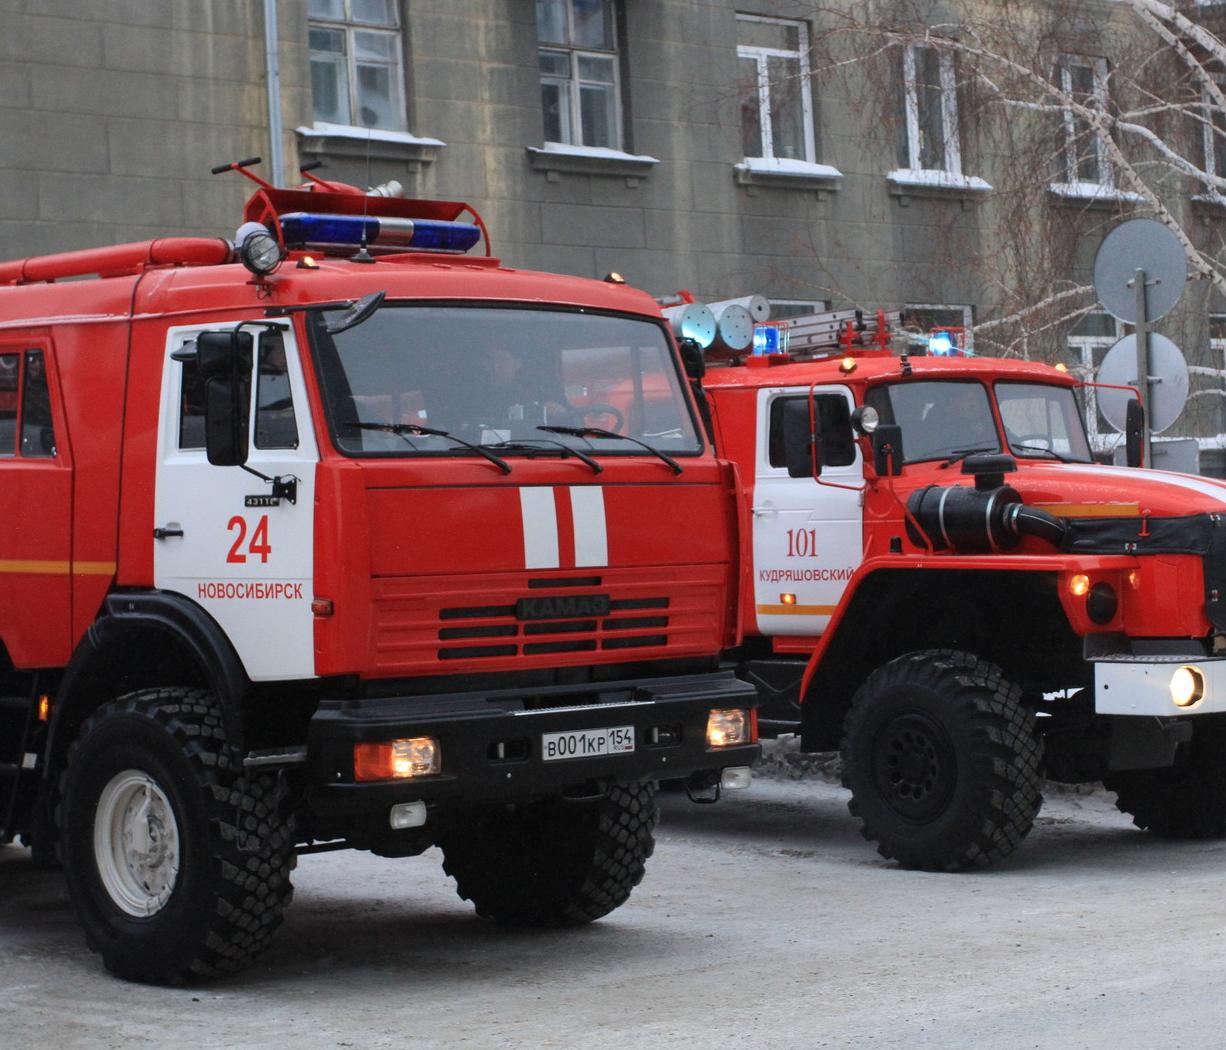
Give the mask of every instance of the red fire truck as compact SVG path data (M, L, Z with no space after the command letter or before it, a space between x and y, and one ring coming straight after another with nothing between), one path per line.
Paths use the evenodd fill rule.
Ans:
M277 189L259 180L236 240L173 238L0 263L0 843L18 835L42 858L59 855L87 941L113 971L130 978L173 983L239 969L267 944L288 902L295 854L349 846L398 857L441 845L445 868L480 914L509 923L562 926L595 920L625 902L652 850L657 780L743 787L757 750L754 689L719 668L718 653L737 641L741 528L734 469L713 455L670 334L651 298L622 284L511 270L475 248L485 228L466 204L375 196L314 178L301 189ZM650 420L642 396L612 407L603 390L651 389Z
M745 562L742 594L746 642L736 653L743 675L763 688L762 731L797 731L804 751L840 751L850 807L882 854L912 868L951 870L990 865L1012 852L1030 829L1041 802L1041 775L1067 782L1103 780L1138 825L1163 836L1208 836L1226 833L1226 486L1211 479L1093 463L1074 377L1046 364L956 356L899 356L848 328L844 342L806 360L780 353L748 358L741 367L712 368L704 380L719 449L740 466L743 499L752 516L752 556Z

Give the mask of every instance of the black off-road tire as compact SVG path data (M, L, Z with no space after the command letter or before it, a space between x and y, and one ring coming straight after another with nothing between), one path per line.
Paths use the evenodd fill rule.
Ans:
M62 853L69 894L90 948L100 953L107 968L123 978L152 983L181 984L239 971L267 946L292 896L290 874L294 837L283 785L275 774L245 772L227 747L220 707L212 693L202 689L170 688L136 691L103 706L86 721L71 748L61 786L60 824ZM177 873L167 888L168 898L147 916L130 914L106 887L95 847L94 826L103 794L117 778L132 772L146 776L168 803L178 834Z
M1021 689L1003 678L999 668L969 653L950 650L930 650L907 654L874 671L855 694L847 719L842 747L843 784L853 792L849 810L861 819L864 838L876 842L880 854L910 868L933 871L952 871L992 866L1014 851L1031 828L1041 804L1042 747L1032 712L1022 704Z
M1130 816L1137 827L1168 839L1208 839L1226 836L1226 716L1210 716L1195 719L1192 741L1180 747L1173 765L1165 768L1115 772L1104 779L1104 786L1117 794L1116 808Z
M472 902L480 916L508 925L531 927L575 926L595 921L623 904L644 876L645 863L654 850L653 830L659 818L654 784L625 784L612 787L605 798L583 802L549 799L522 805L485 809L455 823L441 838L445 871L456 880L458 896Z

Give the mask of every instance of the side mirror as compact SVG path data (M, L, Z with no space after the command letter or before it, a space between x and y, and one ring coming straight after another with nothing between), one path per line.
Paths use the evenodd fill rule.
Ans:
M788 399L782 406L782 418L781 422L784 460L789 476L794 478L817 477L821 472L821 448L814 428L810 422L809 398Z
M682 338L679 342L683 365L687 377L694 380L700 380L706 375L706 361L702 348L695 339Z
M208 463L219 466L241 466L246 463L248 453L253 339L251 333L238 330L219 332L203 332L196 339L196 362L200 375L205 381L205 441Z
M902 432L900 425L880 423L872 434L872 444L874 456L874 467L877 474L882 477L901 474L904 458Z
M1144 429L1145 425L1144 410L1140 402L1134 398L1127 402L1126 409L1125 429L1126 459L1128 467L1138 467L1143 465L1144 445Z

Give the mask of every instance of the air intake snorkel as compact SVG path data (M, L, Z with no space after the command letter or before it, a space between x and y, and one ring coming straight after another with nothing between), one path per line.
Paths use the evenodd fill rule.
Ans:
M908 533L913 543L937 551L946 549L961 553L998 553L1014 548L1024 535L1036 536L1057 547L1061 545L1067 532L1067 525L1050 514L1024 504L1019 492L1004 483L1004 474L1016 471L1016 462L1011 456L995 453L981 453L968 456L963 462L961 473L975 477L975 487L931 485L915 491L908 500Z

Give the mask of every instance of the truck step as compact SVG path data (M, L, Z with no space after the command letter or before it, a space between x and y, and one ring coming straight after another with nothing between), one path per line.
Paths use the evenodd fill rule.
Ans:
M11 779L20 775L22 767L19 763L4 762L0 762L0 780L4 780Z
M26 711L31 705L31 700L29 696L0 696L0 712L9 711Z

